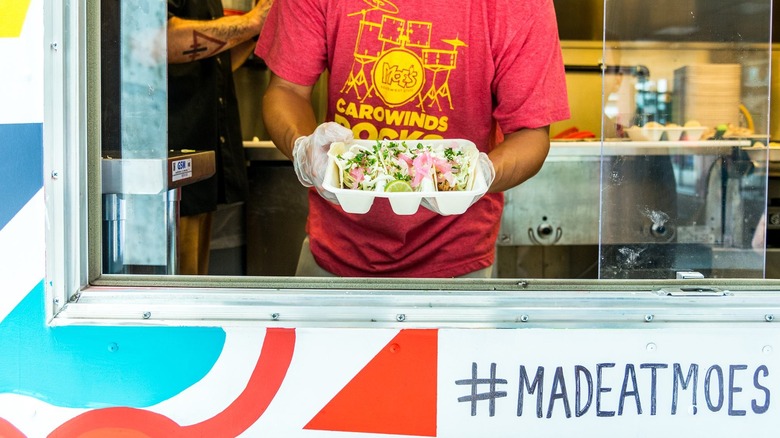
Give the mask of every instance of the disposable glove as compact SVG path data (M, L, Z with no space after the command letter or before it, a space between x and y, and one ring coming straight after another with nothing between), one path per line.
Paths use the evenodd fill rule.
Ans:
M302 185L309 187L315 187L320 195L331 202L338 203L334 194L323 189L323 184L328 162L328 151L331 143L338 142L351 143L354 139L352 131L335 122L327 122L318 126L311 135L297 138L294 143L292 154L295 173Z
M481 178L481 181L474 181L474 188L483 187L485 190L481 195L475 196L469 205L469 207L479 200L485 194L492 184L496 176L495 168L486 153L480 152L478 156L477 163L475 169L477 169L476 178ZM421 205L430 210L441 215L446 215L439 208L435 197L427 197L422 200Z

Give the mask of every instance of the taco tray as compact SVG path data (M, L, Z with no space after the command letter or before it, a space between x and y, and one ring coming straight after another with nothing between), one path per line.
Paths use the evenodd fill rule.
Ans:
M453 146L473 155L468 183L463 190L449 191L438 191L436 185L434 176L430 181L426 180L413 191L409 192L384 192L384 186L380 184L372 190L367 190L342 187L341 175L341 169L335 153L331 152L323 186L325 190L334 194L343 210L348 213L359 214L365 214L370 210L376 198L387 198L394 213L398 215L411 215L417 212L423 199L435 206L442 215L454 215L464 213L475 199L483 195L487 190L484 178L480 176L481 170L476 164L477 148L473 143L467 140L455 139L444 140L407 140L406 143L434 148L448 147ZM347 146L356 146L368 149L378 144L376 140L355 140ZM332 152L336 144L331 147Z

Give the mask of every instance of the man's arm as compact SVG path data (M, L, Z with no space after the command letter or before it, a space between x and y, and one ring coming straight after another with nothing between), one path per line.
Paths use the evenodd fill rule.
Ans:
M253 52L256 46L256 40L251 39L233 47L231 50L231 58L232 70L235 71L246 61Z
M260 0L253 9L242 15L225 16L214 20L190 20L177 17L172 17L168 20L167 37L168 63L182 63L194 61L210 57L235 47L259 34L273 0Z
M275 146L285 155L292 160L292 150L295 141L298 137L311 134L317 127L316 118L311 100L313 86L303 86L285 80L272 73L269 84L263 97L263 121Z
M493 192L502 192L520 184L535 175L541 168L548 154L550 145L549 132L549 126L535 129L523 129L505 136L504 141L498 145L489 153L489 157L496 171L496 177L488 191Z

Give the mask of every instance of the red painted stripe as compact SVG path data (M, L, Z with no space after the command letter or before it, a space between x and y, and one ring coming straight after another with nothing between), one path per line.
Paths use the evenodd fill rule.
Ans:
M26 438L24 434L21 433L18 429L5 419L0 418L0 437L5 438Z
M148 411L131 408L118 407L93 410L74 418L62 425L50 434L48 438L91 438L95 437L110 438L170 437L172 438L181 437L181 433L177 424L168 418L159 414Z
M144 438L155 437L176 438L205 437L214 438L238 436L256 422L271 403L282 383L291 362L295 344L295 329L268 329L264 341L258 361L244 391L225 410L214 417L198 424L182 427L167 417L156 413L139 409L121 407L92 410L74 418L62 425L50 434L48 438ZM13 436L10 424L5 425L0 418L0 437L25 438L21 434Z
M292 359L295 343L295 329L278 329L272 328L267 331L259 359L245 390L240 394L234 402L218 415L204 422L183 428L186 436L207 437L232 437L237 436L257 421L271 403L283 381Z

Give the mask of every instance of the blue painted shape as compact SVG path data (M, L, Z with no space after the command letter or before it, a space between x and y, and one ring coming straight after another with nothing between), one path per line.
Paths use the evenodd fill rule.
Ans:
M0 124L0 179L0 228L1 230L43 186L43 154L42 123L34 124Z
M120 327L86 326L49 327L45 324L43 283L40 283L0 324L0 393L14 393L28 395L56 406L75 408L94 408L114 406L145 407L167 400L203 378L213 366L223 349L226 333L220 328L186 327Z

